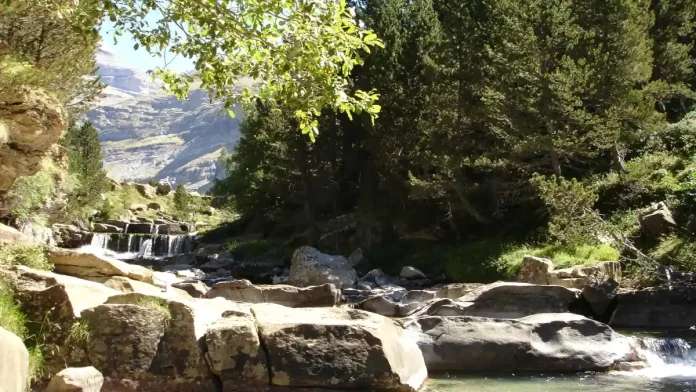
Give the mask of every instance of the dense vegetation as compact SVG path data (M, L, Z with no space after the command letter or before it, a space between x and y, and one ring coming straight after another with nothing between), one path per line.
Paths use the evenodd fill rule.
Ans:
M693 237L688 218L693 211L694 157L696 150L696 113L689 113L694 103L696 43L696 3L684 0L565 0L551 1L478 0L463 2L437 2L430 0L367 0L356 3L357 19L380 36L386 48L376 49L352 75L353 89L376 88L380 93L381 117L373 124L367 114L349 115L327 110L320 116L316 143L300 136L289 105L261 104L245 118L240 144L225 160L228 178L216 184L213 191L228 207L243 215L246 233L261 233L268 238L300 238L331 251L347 253L360 246L367 250L372 262L389 266L423 255L425 267L459 280L496 279L510 272L510 262L501 267L497 264L525 243L550 256L547 245L576 249L597 246L608 238L620 252L626 239L648 252L660 252L659 261L693 269L693 255L686 255ZM665 200L681 224L680 231L660 244L642 240L638 233L637 209Z

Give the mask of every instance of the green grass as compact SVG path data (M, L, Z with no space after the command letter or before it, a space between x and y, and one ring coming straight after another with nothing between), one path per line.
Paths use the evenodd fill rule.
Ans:
M27 379L27 385L31 385L41 380L45 373L45 369L46 361L43 353L40 346L34 346L32 347L28 347L29 357L29 371Z
M663 264L671 266L683 271L696 271L696 242L692 239L685 238L673 235L664 238L650 251L650 255L658 261Z
M67 339L68 342L78 344L84 345L90 342L91 338L91 330L87 322L79 320L72 325Z
M285 245L289 239L283 238L251 239L248 238L238 237L229 240L223 249L233 255L235 259L242 260L248 260L263 256L273 256L280 257L287 256Z
M161 314L166 324L172 317L167 301L163 299L154 297L142 297L137 300L135 304L139 306L145 307L156 311Z
M0 247L0 265L10 266L21 265L36 269L49 271L53 269L53 265L50 261L48 254L47 248L42 246L26 245L19 245L13 244Z
M14 299L11 291L5 283L0 282L0 327L24 339L27 335L26 320L17 303Z
M569 246L551 245L533 246L525 245L508 249L497 259L497 263L501 269L505 271L506 275L509 277L517 276L519 272L524 256L528 255L546 258L552 260L555 268L565 268L580 265L590 264L602 261L614 261L618 260L620 255L618 251L609 245L604 244L602 245L591 245Z

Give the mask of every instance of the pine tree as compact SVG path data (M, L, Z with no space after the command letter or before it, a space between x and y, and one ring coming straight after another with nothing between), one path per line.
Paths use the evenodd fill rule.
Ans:
M174 196L173 195L174 206L177 212L181 214L187 215L190 211L191 207L190 198L183 184L179 184L176 189Z
M68 150L69 172L76 177L79 184L71 198L71 202L73 206L82 207L92 205L99 202L101 193L108 191L108 184L106 173L103 168L102 153L98 133L91 123L87 122L81 126L71 125L63 137L62 144Z

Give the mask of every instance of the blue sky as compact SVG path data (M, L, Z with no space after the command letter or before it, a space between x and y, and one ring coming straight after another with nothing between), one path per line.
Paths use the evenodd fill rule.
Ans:
M135 42L130 34L125 34L117 38L118 42L114 45L113 23L105 20L100 32L105 45L112 48L122 58L133 65L145 71L153 69L158 66L164 66L165 62L163 58L158 58L150 55L144 48L134 49ZM181 56L177 56L169 65L169 69L179 72L186 72L194 69L192 61ZM168 55L166 60L171 60L172 56Z

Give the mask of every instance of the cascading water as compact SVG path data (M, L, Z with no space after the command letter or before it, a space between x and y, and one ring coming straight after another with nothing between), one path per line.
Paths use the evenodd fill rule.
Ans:
M637 344L646 360L648 366L645 368L632 373L636 375L653 378L696 379L696 349L691 346L688 342L680 338L633 338L637 340Z
M124 228L124 234L118 233L94 233L90 245L82 248L92 253L104 254L121 259L155 258L164 257L169 257L181 254L189 253L191 249L192 240L196 233L175 235L165 234L159 234L160 230L160 225L153 224L148 233L138 234L128 233L129 224Z

